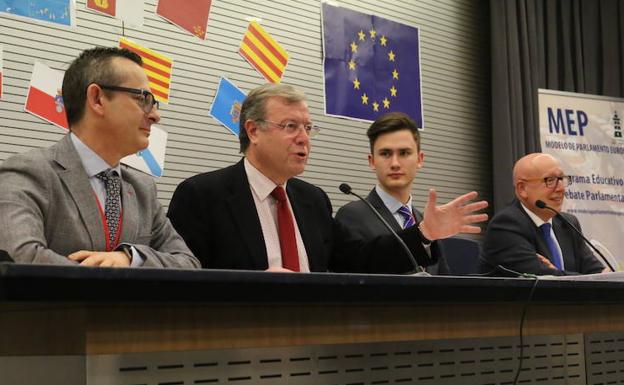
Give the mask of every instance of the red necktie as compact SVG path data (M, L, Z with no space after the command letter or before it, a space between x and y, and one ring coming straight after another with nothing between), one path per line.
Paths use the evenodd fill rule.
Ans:
M300 271L299 264L299 259L294 228L293 217L289 208L284 187L278 186L272 191L271 196L277 200L277 206L278 228L282 259L282 264L284 268L297 272Z

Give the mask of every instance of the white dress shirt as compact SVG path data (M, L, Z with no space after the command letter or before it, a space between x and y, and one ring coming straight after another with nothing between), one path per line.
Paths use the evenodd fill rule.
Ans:
M282 267L282 262L281 251L277 221L277 202L270 194L278 186L258 170L249 162L247 158L244 158L244 165L254 201L259 218L267 252L268 262L268 267ZM307 255L293 210L287 194L286 193L289 208L293 218L300 270L302 272L309 272L309 264ZM286 190L286 182L282 187Z

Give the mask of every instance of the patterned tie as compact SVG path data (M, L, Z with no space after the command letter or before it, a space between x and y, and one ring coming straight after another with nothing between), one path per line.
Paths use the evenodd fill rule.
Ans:
M553 263L558 270L563 270L563 261L562 256L560 252L555 243L555 241L551 235L551 223L545 223L539 227L540 229L549 249L554 260Z
M97 174L96 177L102 181L105 185L106 192L105 211L106 222L109 230L109 248L112 250L115 246L116 237L119 226L121 209L121 198L120 194L121 186L121 180L116 170L108 169Z
M293 217L289 208L285 191L283 187L278 186L272 191L271 196L277 200L278 231L282 258L282 264L284 268L297 272L300 271L299 262L293 219Z
M407 206L402 206L398 209L398 213L404 218L403 229L406 229L415 225L415 219L412 213L412 209Z

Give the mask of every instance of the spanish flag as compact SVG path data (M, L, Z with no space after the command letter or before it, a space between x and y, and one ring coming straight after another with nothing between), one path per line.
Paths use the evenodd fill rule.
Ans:
M147 75L151 92L159 102L168 103L169 99L171 78L172 73L173 59L163 55L155 51L139 45L129 40L122 37L119 42L119 47L127 49L136 53L142 57L143 63L143 67Z
M250 22L250 23L239 48L239 53L259 72L270 82L275 83L279 83L283 75L289 57L287 52L255 21Z

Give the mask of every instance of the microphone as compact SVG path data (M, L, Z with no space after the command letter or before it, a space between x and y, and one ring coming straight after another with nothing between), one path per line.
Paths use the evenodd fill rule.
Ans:
M579 235L580 235L585 242L600 256L605 263L611 270L612 272L616 272L612 266L603 254L585 237L579 229L578 229L569 221L555 209L546 205L546 203L541 200L537 200L535 203L536 206L541 209L546 209L554 212L557 217L563 221Z
M370 209L392 234L397 240L404 250L409 259L411 263L414 267L418 274L429 275L416 261L412 253L403 240L392 228L376 209L372 205L372 204L353 191L350 185L343 183L339 187L340 191L347 195L352 195L356 197L366 204Z

